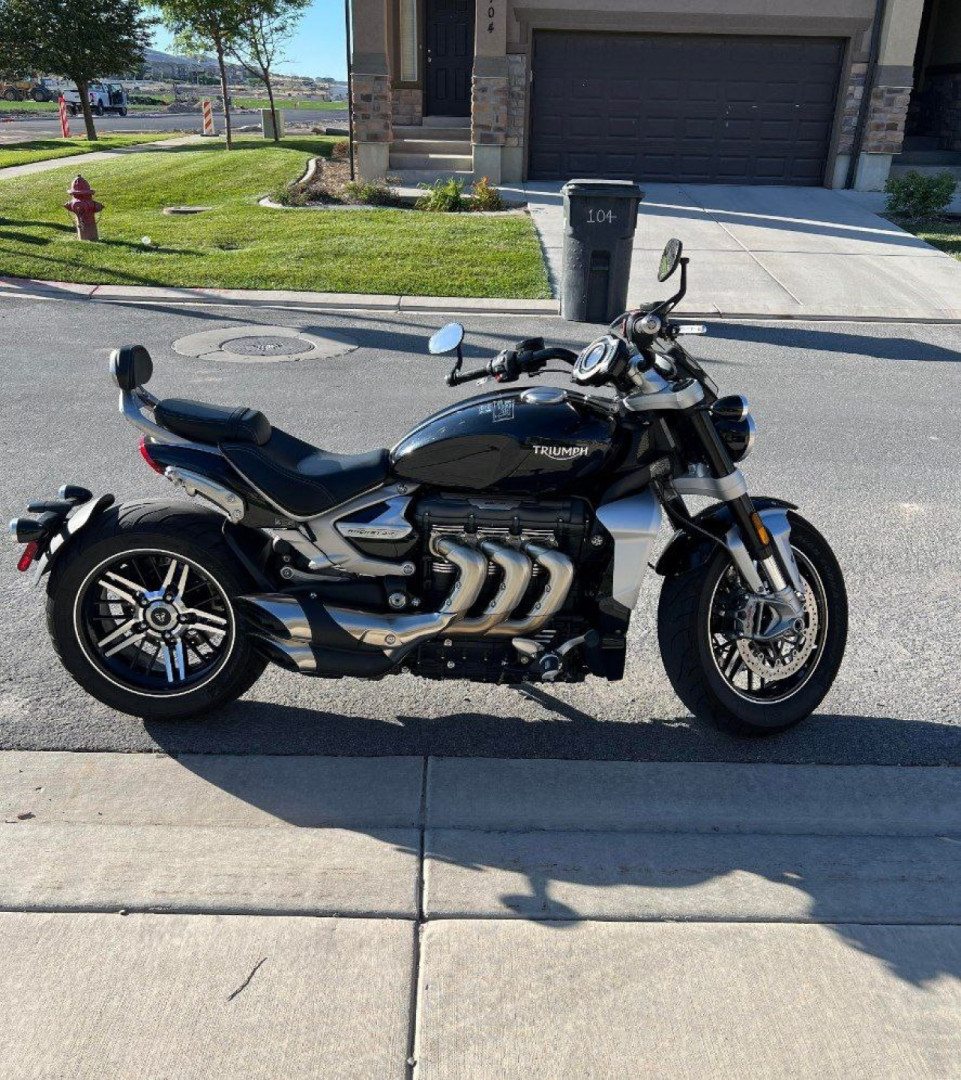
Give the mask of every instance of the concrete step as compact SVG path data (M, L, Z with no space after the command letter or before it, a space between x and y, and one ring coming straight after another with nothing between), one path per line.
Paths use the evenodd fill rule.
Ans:
M470 172L473 166L473 160L471 154L448 154L396 153L391 151L389 161L391 170L427 170L445 173L461 171Z
M961 183L961 165L951 166L917 165L897 163L891 166L890 177L898 177L903 176L911 170L925 176L934 176L945 171L949 172Z
M470 143L470 129L462 126L445 127L435 126L407 125L393 125L392 130L395 142L399 141L428 139L432 141L449 141Z
M417 138L411 138L406 136L400 139L395 138L391 148L391 155L400 153L409 154L432 155L431 154L465 156L472 155L471 141L462 139L454 140L449 139Z
M961 152L935 149L915 149L904 151L893 160L892 165L932 166L941 168L952 167L961 165Z
M470 116L456 117L432 116L425 116L423 119L423 126L434 128L470 128Z

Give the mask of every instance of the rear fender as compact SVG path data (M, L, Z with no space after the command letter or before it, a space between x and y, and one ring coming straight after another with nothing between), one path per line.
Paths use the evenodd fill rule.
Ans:
M50 541L45 551L36 562L37 569L34 584L38 583L45 574L49 573L54 563L68 545L99 516L114 504L116 498L111 494L105 494L98 497L94 497L77 507L64 522L61 528Z
M661 576L675 576L689 571L703 564L711 557L718 546L728 547L726 536L735 523L728 505L719 502L694 515L693 522L699 527L717 538L716 544L698 533L682 528L677 531L661 555L655 569ZM774 535L784 532L782 515L797 508L794 504L780 499L763 497L752 497L753 505ZM774 528L775 523L781 527Z

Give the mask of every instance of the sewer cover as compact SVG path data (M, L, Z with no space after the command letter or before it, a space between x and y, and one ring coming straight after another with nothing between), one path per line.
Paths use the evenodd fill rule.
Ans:
M292 327L254 325L234 326L204 331L181 338L173 343L174 350L180 354L206 360L240 363L259 363L328 359L350 353L359 346L356 341L336 333L314 332Z
M223 343L222 348L226 351L245 356L259 356L263 357L299 355L304 353L305 347L313 352L314 346L303 338L256 336L233 338Z

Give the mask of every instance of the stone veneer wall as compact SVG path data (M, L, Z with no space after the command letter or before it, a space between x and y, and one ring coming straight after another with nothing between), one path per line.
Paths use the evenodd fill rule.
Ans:
M863 96L868 66L867 62L852 63L848 86L845 97L838 148L839 153L849 154L853 150L854 138Z
M473 76L472 81L471 137L473 145L504 145L507 133L509 95L508 78L500 76Z
M898 155L901 150L911 91L910 87L875 86L872 91L868 118L864 134L862 150L866 153Z
M394 125L421 125L423 121L423 89L395 88L391 90L392 104L392 120Z
M392 138L392 119L391 90L388 75L355 73L352 77L353 111L355 137L359 142L390 143Z
M523 147L525 143L525 120L528 84L527 73L527 57L522 54L508 54L508 112L505 145L511 147Z

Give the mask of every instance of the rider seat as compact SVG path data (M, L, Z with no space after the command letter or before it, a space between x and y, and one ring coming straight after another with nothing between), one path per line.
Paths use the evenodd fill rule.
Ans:
M250 484L276 506L292 517L301 518L313 517L385 481L389 471L389 452L383 449L356 455L339 455L319 449L271 426L264 413L245 407L230 407L178 399L167 399L156 404L154 415L158 423L171 432L189 440L217 446L230 465Z

